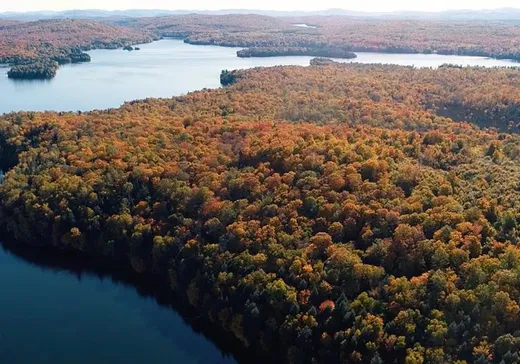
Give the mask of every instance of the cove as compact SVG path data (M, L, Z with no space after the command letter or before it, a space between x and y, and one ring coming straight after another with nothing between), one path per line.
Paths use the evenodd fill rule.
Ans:
M142 50L131 52L121 50L94 50L89 52L93 62L61 66L55 79L47 81L35 80L11 80L6 77L7 68L0 68L0 114L12 111L84 111L117 107L126 101L151 97L172 97L204 88L219 88L219 74L224 69L241 69L261 66L292 65L308 66L313 57L299 56L259 58L238 58L235 53L241 48L230 48L214 46L198 46L187 44L177 39L164 39L159 41L139 46ZM514 66L519 64L511 61L477 57L450 56L431 54L396 54L357 52L358 57L354 60L336 60L347 62L397 64L421 67L437 67L446 63L463 65L492 67L501 66Z
M33 248L24 248L17 245L0 245L0 286L2 290L0 297L0 362L13 364L38 363L60 364L75 363L127 363L131 364L152 363L200 364L204 363L227 364L237 363L234 359L221 351L213 341L193 329L170 305L167 297L162 297L146 282L142 282L123 269L115 270L79 258Z

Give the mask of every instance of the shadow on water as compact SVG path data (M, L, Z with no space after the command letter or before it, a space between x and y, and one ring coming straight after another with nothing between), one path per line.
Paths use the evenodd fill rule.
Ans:
M28 246L3 238L4 242L0 243L1 248L6 254L14 256L33 266L54 272L65 272L75 276L80 281L85 277L99 277L99 279L110 279L113 283L134 288L141 297L154 299L159 306L175 310L181 316L183 320L195 333L200 334L217 345L222 355L221 360L210 359L212 363L253 363L262 360L253 355L242 347L241 343L227 333L217 328L197 313L183 301L176 298L167 284L156 276L138 274L125 265L105 258L93 257L82 257L72 253L51 249ZM177 337L163 324L159 329L163 335L173 340Z
M28 86L42 84L49 84L53 82L53 80L51 79L24 79L12 78L8 78L9 82L11 82L17 85L26 85Z

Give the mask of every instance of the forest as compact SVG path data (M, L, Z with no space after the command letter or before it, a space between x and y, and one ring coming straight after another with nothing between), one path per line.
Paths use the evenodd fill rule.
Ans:
M511 22L408 20L396 20L370 19L341 16L318 16L294 18L286 17L270 17L258 15L229 15L213 16L192 14L194 15L131 19L125 19L117 24L136 29L144 29L160 35L185 38L186 42L193 44L210 44L251 48L261 47L280 48L288 47L333 48L345 49L352 52L425 53L434 53L452 55L479 56L520 60L520 28ZM314 27L298 27L294 24L308 24Z
M183 297L202 316L241 342L258 361L297 363L510 363L520 361L520 247L520 185L520 136L518 132L520 92L520 69L457 68L447 65L436 70L383 65L335 64L321 59L309 67L278 67L222 72L225 88L199 91L171 99L149 99L127 103L120 108L86 113L12 113L0 117L0 167L5 173L0 188L0 227L22 244L38 245L127 262L135 271L168 281L174 295Z
M349 59L353 59L358 58L356 54L344 49L328 47L256 47L241 50L237 52L237 56L242 58L255 57L289 56L302 56L323 57L327 57Z

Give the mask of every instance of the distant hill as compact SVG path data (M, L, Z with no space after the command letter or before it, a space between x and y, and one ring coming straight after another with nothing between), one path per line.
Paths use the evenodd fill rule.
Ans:
M383 15L383 17L396 18L424 19L439 20L520 20L520 8L503 8L499 9L477 10L454 10L439 12L397 12Z
M320 11L309 12L301 11L272 11L249 9L241 9L205 10L162 10L158 9L142 10L137 9L129 10L120 10L112 11L91 9L91 10L44 11L26 12L10 12L0 13L0 19L4 19L30 21L44 19L69 18L79 18L84 19L120 17L151 17L175 15L195 14L212 15L241 14L255 14L268 16L289 17L314 16L320 15L325 16L379 16L385 13L368 13L351 11L339 9L331 9Z
M117 17L150 17L171 15L180 14L181 12L170 11L166 10L120 10L114 11L98 10L92 9L94 10L78 10L56 11L15 12L8 12L0 13L0 19L5 19L27 21L31 21L45 19L75 18L82 19L91 19Z
M249 9L227 9L214 11L194 10L181 10L141 9L111 11L94 9L88 10L46 11L24 12L8 12L0 13L0 19L31 21L43 19L77 18L81 19L154 17L161 16L190 14L194 13L208 15L239 14L255 14L268 16L285 17L324 16L375 17L389 19L420 19L443 20L507 20L520 21L520 8L500 8L502 9L478 10L454 10L439 12L365 12L353 11L342 9L330 9L319 11L305 12L307 11L272 11Z

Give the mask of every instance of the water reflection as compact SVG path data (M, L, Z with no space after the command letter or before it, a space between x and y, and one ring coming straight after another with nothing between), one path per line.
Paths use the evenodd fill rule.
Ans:
M9 79L9 81L15 84L22 85L29 85L34 84L32 85L41 84L49 84L53 82L53 80L51 79L19 79L15 78L13 79Z
M239 359L246 355L236 350L240 346L221 333L209 330L210 326L189 308L173 300L166 287L154 277L139 276L123 266L96 259L83 259L73 255L36 248L27 248L18 244L4 243L0 251L0 284L2 291L0 298L0 362L19 363L37 362L60 363L122 362L129 363L200 363L231 364L236 362L230 352L234 352Z

